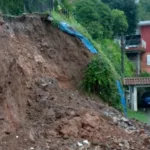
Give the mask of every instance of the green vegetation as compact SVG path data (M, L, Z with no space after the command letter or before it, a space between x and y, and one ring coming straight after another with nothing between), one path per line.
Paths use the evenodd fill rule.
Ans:
M150 0L140 0L139 7L139 19L143 21L146 20L150 20Z
M0 0L0 8L1 12L5 13L6 14L13 14L17 15L23 13L23 1L19 0L21 1L17 0Z
M148 123L148 120L149 116L145 113L140 111L136 112L129 110L128 111L128 117L131 119L135 119L142 122L147 123Z
M97 0L79 0L74 4L75 6L74 11L74 15L77 21L85 27L94 40L99 41L106 38L110 38L109 39L114 37L114 35L119 35L127 30L128 26L127 22L126 17L124 14L124 12L116 9L115 10L111 10L109 6Z
M1 12L5 13L3 14L19 15L25 12L29 13L36 12L43 12L48 11L53 9L53 4L52 0L0 0L0 8ZM54 8L56 11L58 4L64 9L67 9L67 11L71 11L72 10L72 6L69 0L64 0L58 1L60 0L55 0L54 3Z
M150 73L146 72L142 72L140 75L140 77L150 77Z
M101 42L101 47L103 51L108 58L111 62L115 68L115 69L120 76L121 76L121 51L120 46L116 43L114 43L114 41L107 39L103 40ZM129 61L127 57L125 56L124 64L125 66L124 76L126 77L133 76L133 72L134 68L133 64Z
M116 85L116 80L119 80L121 75L120 68L120 51L121 51L118 45L111 40L102 40L100 44L92 39L92 38L85 28L78 23L73 17L67 18L66 17L55 12L53 12L52 15L54 19L55 24L56 26L58 22L63 21L67 22L68 23L75 29L80 32L89 39L94 46L98 51L98 55L97 55L93 58L84 72L84 78L82 82L82 88L88 92L91 93L95 93L99 95L103 100L116 107L120 107L119 103L120 99L118 93ZM131 77L132 73L132 66L126 58L125 61L126 75Z
M112 66L110 65L102 54L103 53L99 53L96 57L94 57L90 64L88 66L85 71L84 79L82 83L82 85L83 89L90 93L95 93L99 95L104 101L115 107L118 107L119 105L119 96L117 90L116 84L116 80L120 78L119 77L115 71L111 68Z
M112 26L114 34L115 35L119 35L126 32L126 31L128 27L128 25L125 14L124 13L124 12L117 9L113 9L112 12L112 18L113 22Z
M124 12L127 18L127 20L129 27L127 31L128 34L130 34L134 33L137 25L138 19L139 21L138 14L138 6L135 2L135 0L101 0L105 3L111 7L109 8L116 9L120 10ZM148 0L144 0L146 1Z

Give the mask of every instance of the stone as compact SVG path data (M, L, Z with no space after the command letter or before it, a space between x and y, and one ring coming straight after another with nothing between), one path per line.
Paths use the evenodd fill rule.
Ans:
M130 145L128 141L126 140L124 140L123 143L124 143L124 147L129 150L130 149Z
M139 134L145 134L144 128L143 130L142 128L139 132Z
M0 24L1 26L6 23L4 22L6 21L4 21L2 16L0 14Z
M57 132L52 130L50 131L48 131L48 135L56 137L57 136Z
M129 120L127 118L123 117L121 117L120 120L124 122L129 122Z
M97 128L98 124L99 118L98 116L91 116L90 114L86 114L82 120L83 124L88 125L86 126L90 126L94 128Z
M96 150L102 150L100 146L97 146L93 149Z
M118 118L117 117L113 117L113 120L114 124L118 124Z

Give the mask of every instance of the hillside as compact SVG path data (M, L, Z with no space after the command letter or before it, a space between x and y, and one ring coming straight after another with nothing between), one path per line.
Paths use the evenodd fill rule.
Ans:
M51 25L51 23L45 21L44 16L36 15L26 15L19 17L5 17L4 22L1 17L0 34L0 65L0 97L1 101L0 118L1 125L0 132L0 149L3 150L72 150L84 148L79 146L78 142L82 141L86 139L92 144L87 146L92 150L110 150L115 149L119 150L124 149L142 149L146 150L149 149L149 145L148 126L130 121L122 117L122 115L116 110L104 104L95 96L89 97L77 89L82 78L84 68L88 65L92 55L79 40L64 33Z

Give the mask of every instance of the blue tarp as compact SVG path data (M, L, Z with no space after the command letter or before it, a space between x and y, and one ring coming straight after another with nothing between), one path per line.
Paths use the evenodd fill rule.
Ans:
M75 36L80 39L85 46L91 51L89 52L96 53L97 53L97 51L94 47L89 41L87 38L86 38L80 33L75 30L70 26L66 23L64 22L60 22L59 24L59 28L63 31L71 35Z
M124 94L124 92L121 87L120 81L117 81L117 86L119 93L119 94L121 98L121 104L122 104L125 116L126 118L127 116L127 109L126 102Z

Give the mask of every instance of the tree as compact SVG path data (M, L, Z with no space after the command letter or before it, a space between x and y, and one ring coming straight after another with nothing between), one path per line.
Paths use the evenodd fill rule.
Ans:
M116 9L124 11L125 15L126 15L129 27L128 28L127 33L130 34L135 32L136 27L138 20L138 6L135 2L135 0L101 0L105 3L109 5L112 9Z
M24 7L25 9L25 11L29 13L37 11L35 12L43 12L49 10L53 9L52 8L51 4L52 5L53 4L52 0L0 0L0 9L4 14L19 15L23 13L24 11Z
M139 7L139 19L142 20L150 20L150 0L140 0Z
M0 0L0 10L5 14L10 14L17 15L23 12L23 0Z
M128 25L126 17L124 14L124 12L116 9L114 9L112 10L113 22L113 30L115 34L115 35L119 35L126 32L128 28Z
M109 6L103 3L98 0L92 0L94 1L88 0L80 0L76 2L75 7L76 5L74 13L77 20L79 22L86 28L93 38L93 39L100 40L106 38L113 38L114 35L117 35L126 31L128 26L126 18L123 11L117 10L111 10Z
M112 28L111 24L112 24L111 10L108 6L103 3L98 1L99 0L92 0L94 1L88 0L79 0L75 5L76 7L74 8L76 8L74 12L75 13L75 17L77 20L79 22L85 27L87 28L89 32L95 40L96 39L107 38L111 38L113 34L112 32Z

